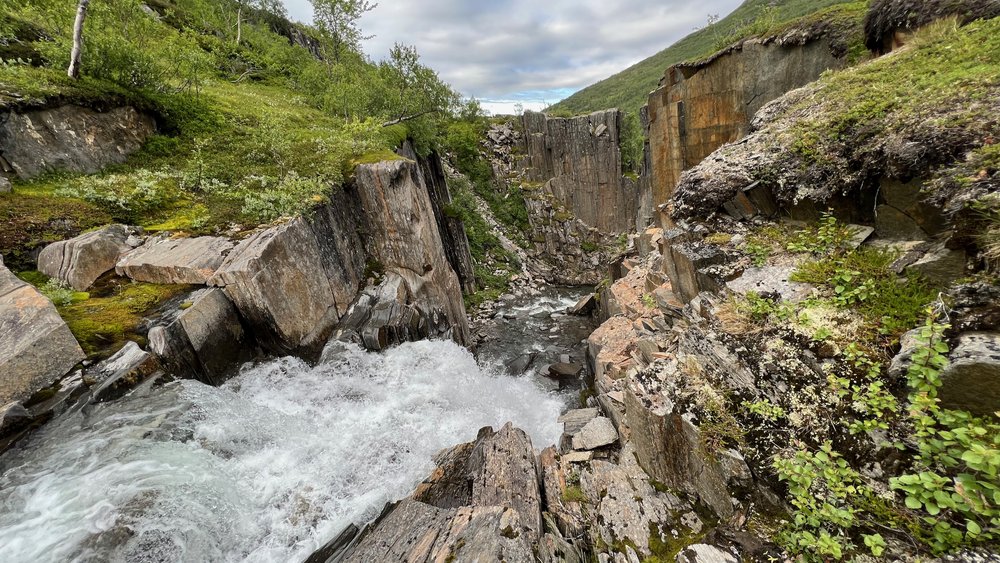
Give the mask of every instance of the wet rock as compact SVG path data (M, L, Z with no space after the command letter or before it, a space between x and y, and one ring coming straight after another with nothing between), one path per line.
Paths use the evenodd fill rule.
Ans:
M151 329L148 336L150 349L170 372L179 377L193 378L212 385L219 385L242 363L250 359L252 355L252 342L242 325L236 308L219 288L198 291L190 297L190 305L168 323Z
M559 363L551 364L548 368L548 375L553 378L561 380L566 379L573 379L578 377L584 369L580 364L564 363Z
M115 269L119 275L128 277L136 281L158 284L187 284L204 285L208 283L233 248L233 243L227 239L218 237L174 238L157 237L149 240L142 246L123 257L117 264Z
M0 125L0 152L22 179L29 179L48 171L61 170L88 173L94 173L109 165L123 163L131 153L139 149L145 140L156 131L154 118L131 107L120 107L101 112L74 105L64 105L59 107L21 113L9 113Z
M429 338L451 338L452 325L448 321L447 312L442 310L425 310L426 304L418 302L413 287L420 287L421 280L408 280L396 273L387 273L379 286L366 288L337 325L332 338L339 341L354 341L368 350L379 351L398 344Z
M930 248L924 256L909 267L906 271L918 274L925 278L936 287L945 287L954 281L966 275L967 256L964 250L956 250L947 248L945 243L937 243Z
M595 295L591 294L582 298L572 307L567 312L568 314L580 316L586 316L592 314L597 306L597 301Z
M28 410L23 407L20 402L12 402L0 407L0 437L6 436L10 432L14 431L30 423L32 417Z
M134 342L128 342L123 348L106 360L87 371L87 377L97 380L91 394L91 401L95 403L110 401L121 397L140 384L148 377L156 373L159 368L159 364L155 357L142 349Z
M949 363L941 373L941 386L938 395L943 407L953 409L966 410L978 416L989 417L1000 411L1000 333L990 332L973 332L960 335L949 357Z
M83 351L52 303L33 287L14 276L0 261L0 403L25 400L37 391L46 387L67 373L79 362L85 358Z
M127 240L134 234L135 229L121 225L110 225L99 230L83 234L71 239L50 244L41 251L38 258L38 270L47 276L66 283L78 291L86 291L103 274L114 269L122 255L132 250Z
M608 418L598 417L589 422L573 435L572 442L573 448L577 450L593 450L614 444L618 441L618 434L613 423Z
M531 353L523 354L512 360L506 364L508 372L513 375L521 375L528 371L538 356L538 354L532 351Z
M739 560L731 553L714 546L703 544L696 544L687 547L678 554L676 558L676 563L738 563Z

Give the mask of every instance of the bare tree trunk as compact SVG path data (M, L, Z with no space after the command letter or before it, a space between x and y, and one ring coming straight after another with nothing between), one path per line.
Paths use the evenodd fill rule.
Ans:
M237 21L237 32L236 45L239 46L241 42L241 34L242 28L241 30L242 18L242 7L238 8Z
M74 25L73 34L73 44L71 54L71 61L67 72L68 76L74 79L78 79L80 75L83 43L83 28L90 0L79 0L77 13Z

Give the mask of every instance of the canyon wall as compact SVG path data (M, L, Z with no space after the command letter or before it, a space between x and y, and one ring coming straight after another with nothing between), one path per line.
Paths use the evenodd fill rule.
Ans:
M813 81L826 69L843 67L845 60L842 53L835 53L826 39L822 36L797 44L781 44L777 42L747 41L706 61L675 66L668 69L659 88L649 95L648 108L652 203L657 206L669 200L683 171L697 164L725 143L736 141L748 133L752 117L765 104L791 90Z
M613 247L619 236L634 231L639 205L639 189L636 181L623 175L621 149L622 111L606 110L575 118L552 118L540 113L526 112L522 119L524 156L521 167L531 228L530 238L536 254L554 267L549 280L558 283L596 283L601 278L599 265L606 261L601 257Z

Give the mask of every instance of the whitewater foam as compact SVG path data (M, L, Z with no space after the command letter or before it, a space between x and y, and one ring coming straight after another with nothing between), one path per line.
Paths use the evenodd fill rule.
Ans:
M376 515L384 503L404 497L433 469L432 455L442 449L474 438L479 428L512 422L527 431L538 449L557 441L560 430L555 421L564 405L558 397L542 390L531 379L506 377L482 371L468 351L450 342L424 342L402 345L383 354L371 354L349 346L328 363L312 367L297 359L285 358L250 367L219 389L188 380L153 389L150 394L100 406L51 423L0 462L0 559L7 561L300 561L351 522L363 522Z

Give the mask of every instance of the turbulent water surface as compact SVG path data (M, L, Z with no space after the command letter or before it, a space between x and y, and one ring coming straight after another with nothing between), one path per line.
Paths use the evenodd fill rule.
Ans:
M556 422L564 401L540 388L532 378L513 378L482 371L468 351L447 342L425 342L403 345L379 356L350 347L330 362L313 367L290 357L247 368L220 389L187 380L152 389L149 394L91 408L56 420L0 460L0 560L7 562L70 561L300 561L350 522L362 522L375 515L385 502L404 497L433 468L432 455L441 449L474 438L478 428L512 421L530 433L536 448L556 442L560 430Z

